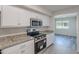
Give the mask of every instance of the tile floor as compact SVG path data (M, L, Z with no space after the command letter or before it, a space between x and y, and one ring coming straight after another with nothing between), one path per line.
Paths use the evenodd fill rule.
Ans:
M46 50L45 51L43 54L76 54L76 37L72 37L61 35L55 35L54 44L52 45Z

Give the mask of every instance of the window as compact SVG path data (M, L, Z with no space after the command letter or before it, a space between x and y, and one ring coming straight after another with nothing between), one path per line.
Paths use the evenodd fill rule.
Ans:
M56 21L56 29L68 29L69 27L69 21L63 21L65 20L61 21L63 20L59 21Z

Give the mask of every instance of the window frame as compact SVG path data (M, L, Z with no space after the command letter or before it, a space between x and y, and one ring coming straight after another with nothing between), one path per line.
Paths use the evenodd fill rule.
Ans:
M56 20L56 29L69 29L69 21L67 20L62 20L64 21L60 20ZM67 25L66 26L64 25L66 22Z

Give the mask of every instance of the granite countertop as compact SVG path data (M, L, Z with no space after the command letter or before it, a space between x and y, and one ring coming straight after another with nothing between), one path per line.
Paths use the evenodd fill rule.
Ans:
M29 36L27 36L26 32L22 33L11 34L0 36L0 48L1 50L15 45L20 44L24 42L25 42L35 39L33 37ZM41 31L41 33L45 34L49 34L54 32L55 31L46 30L45 31Z
M24 42L26 42L34 39L32 38L34 37L27 36L27 34L25 33L21 33L23 34L14 35L8 36L10 35L6 36L0 36L0 48L1 50L15 45L20 44Z
M44 30L46 31L41 31L41 33L46 34L50 34L55 32L50 30Z

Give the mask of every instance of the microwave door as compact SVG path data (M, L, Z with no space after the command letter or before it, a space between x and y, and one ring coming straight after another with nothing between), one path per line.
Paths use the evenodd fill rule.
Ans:
M42 21L39 21L39 26L42 26Z
M32 26L39 26L39 25L38 21L32 21Z
M35 27L42 26L42 21L40 21L36 19L37 20L31 19L30 18L30 23L31 27Z

